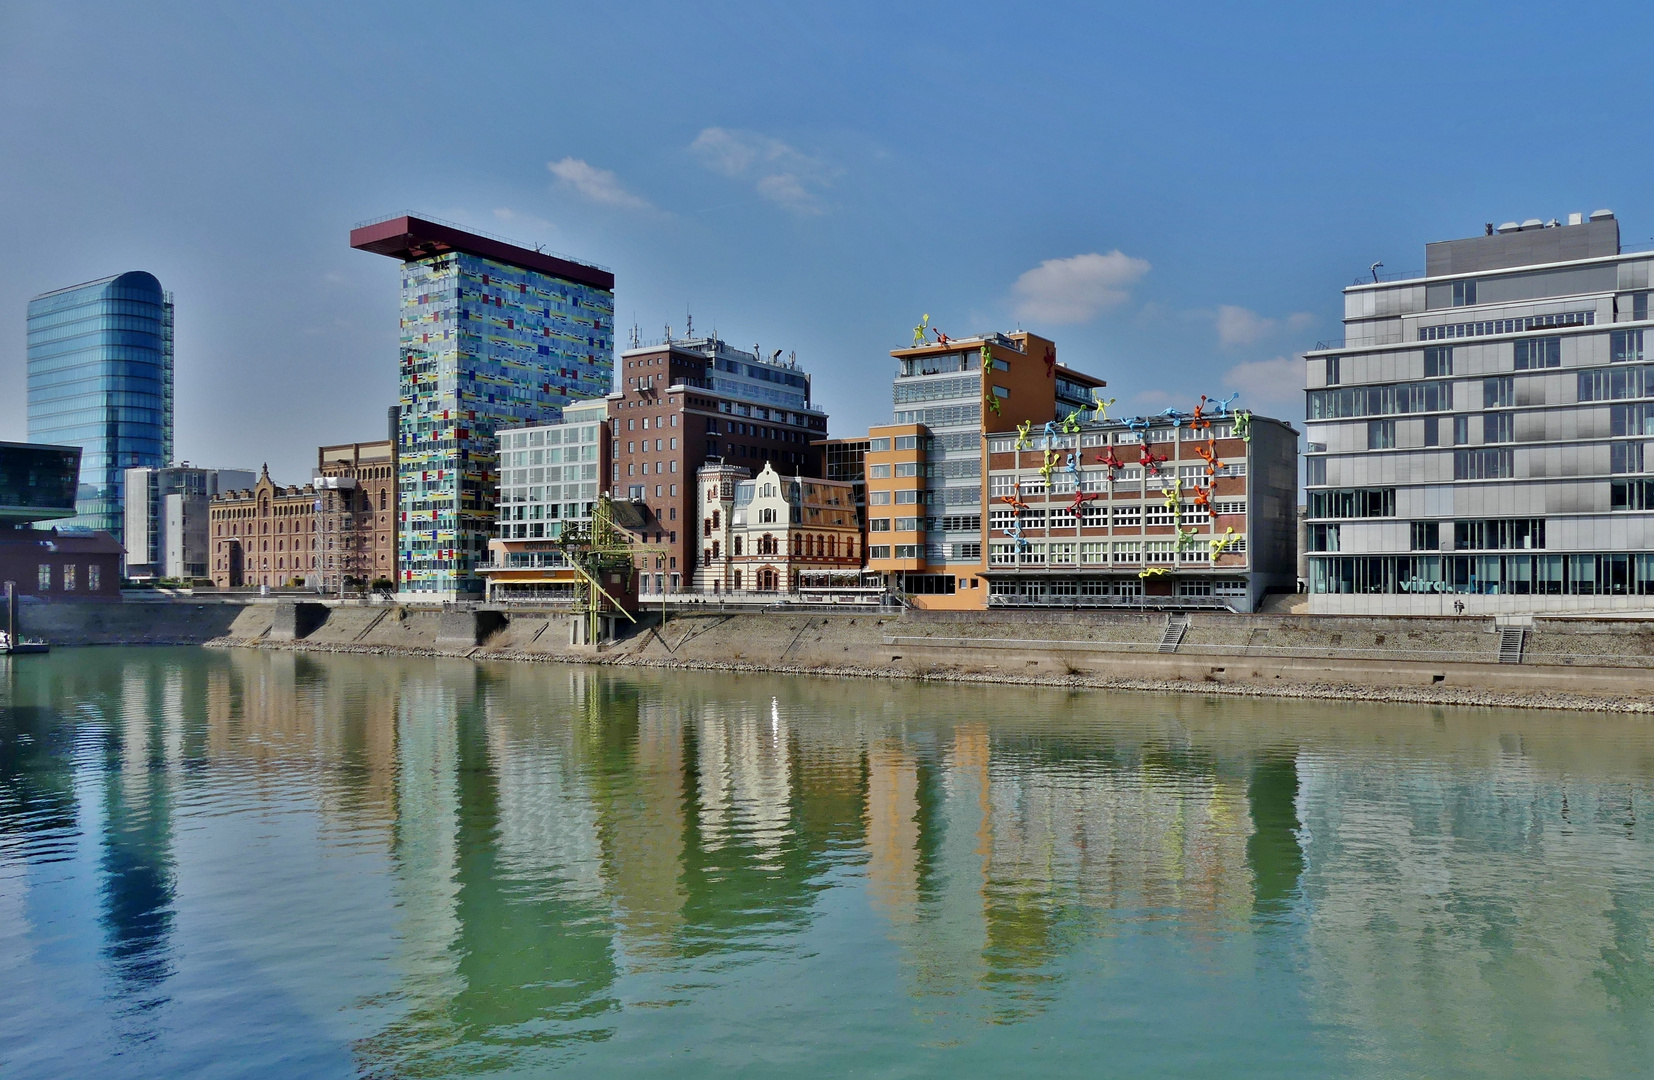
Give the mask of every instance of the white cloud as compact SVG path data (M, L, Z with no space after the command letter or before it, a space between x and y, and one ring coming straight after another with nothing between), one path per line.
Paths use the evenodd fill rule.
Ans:
M755 132L710 127L701 131L688 149L711 171L734 179L752 179L759 196L796 213L814 215L824 211L820 195L842 171L821 159L805 154L784 142Z
M1282 320L1261 316L1246 308L1234 305L1219 305L1215 321L1220 343L1224 347L1252 345L1276 333L1284 321L1285 328L1291 332L1300 332L1315 323L1314 316L1306 312L1293 313Z
M518 227L526 227L542 233L555 231L554 224L543 218L530 214L519 212L507 207L502 207L493 209L492 214L497 220Z
M625 210L654 210L650 202L626 190L613 172L597 168L581 159L568 157L548 164L548 170L565 185L573 189L592 202Z
M1250 345L1255 343L1272 332L1275 326L1275 320L1260 316L1246 308L1233 305L1219 305L1216 322L1220 344L1224 346Z
M1129 299L1129 289L1150 270L1150 262L1129 256L1116 249L1106 254L1088 253L1067 258L1046 260L1037 267L1022 273L1011 288L1017 300L1016 314L1020 318L1055 323L1081 323L1090 319L1103 309L1117 306Z
M1240 391L1242 395L1236 407L1266 409L1275 405L1278 412L1288 415L1296 415L1302 406L1305 377L1305 362L1300 356L1279 356L1266 360L1243 362L1231 368L1225 375L1225 384Z

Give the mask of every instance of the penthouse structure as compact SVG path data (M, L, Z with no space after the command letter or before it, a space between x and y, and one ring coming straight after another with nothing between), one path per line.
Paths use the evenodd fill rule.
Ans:
M990 499L987 579L989 606L1223 608L1250 613L1269 593L1295 590L1296 544L1297 432L1284 422L1249 415L1206 417L1191 413L1146 418L1072 421L1060 428L988 437L988 494Z
M446 600L481 595L483 584L477 570L495 533L495 494L499 479L497 430L556 421L564 404L609 394L613 375L613 274L605 269L427 219L399 216L353 229L351 246L402 260L398 481L400 506L398 567L400 592L415 599Z
M870 428L864 456L868 569L883 573L889 586L905 594L918 607L971 609L987 607L985 435L1015 430L1020 422L1039 426L1089 406L1107 382L1057 364L1055 343L1028 332L949 339L891 352L899 367L893 386L894 423Z
M1391 281L1361 282L1345 289L1345 339L1307 353L1307 565L1311 611L1373 613L1527 612L1654 608L1654 460L1644 456L1654 429L1654 368L1645 349L1653 252L1621 252L1618 220L1605 210L1560 221L1510 222L1470 238L1426 244L1424 274Z

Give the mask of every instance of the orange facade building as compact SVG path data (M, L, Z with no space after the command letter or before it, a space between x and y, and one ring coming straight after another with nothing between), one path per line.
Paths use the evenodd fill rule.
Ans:
M1059 365L1053 341L1025 332L950 339L891 352L900 366L893 384L894 423L870 428L865 460L868 569L882 573L890 587L925 609L978 609L987 607L987 505L985 438L990 434L1015 431L1023 422L1037 427L1094 406L1105 381Z

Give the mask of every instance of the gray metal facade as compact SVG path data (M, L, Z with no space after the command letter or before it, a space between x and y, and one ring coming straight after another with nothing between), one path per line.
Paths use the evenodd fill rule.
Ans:
M1650 272L1654 252L1621 253L1613 215L1603 211L1563 223L1510 223L1487 235L1428 245L1426 277L1354 285L1345 291L1345 340L1306 353L1306 540L1311 612L1454 614L1654 609L1654 478L1645 468L1645 441L1654 434L1654 367L1648 360Z

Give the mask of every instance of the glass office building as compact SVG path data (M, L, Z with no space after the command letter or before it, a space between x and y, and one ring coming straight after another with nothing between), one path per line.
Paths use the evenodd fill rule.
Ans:
M566 403L607 395L613 372L613 275L606 270L428 220L401 216L354 229L352 247L402 259L399 443L399 591L432 601L481 597L484 583L476 570L488 560L487 543L494 534L499 470L497 430L557 421Z
M124 533L123 495L124 473L128 467L164 467L173 453L173 303L153 274L135 271L39 295L27 307L27 423L30 442L82 447L75 517L59 524L108 531L120 540Z
M1425 245L1425 274L1384 281L1363 281L1345 289L1345 338L1307 353L1306 545L1310 612L1317 614L1481 614L1523 616L1545 612L1654 611L1654 454L1654 364L1649 353L1649 298L1654 292L1654 251L1621 251L1619 221L1603 210L1559 220L1510 222L1479 235Z

